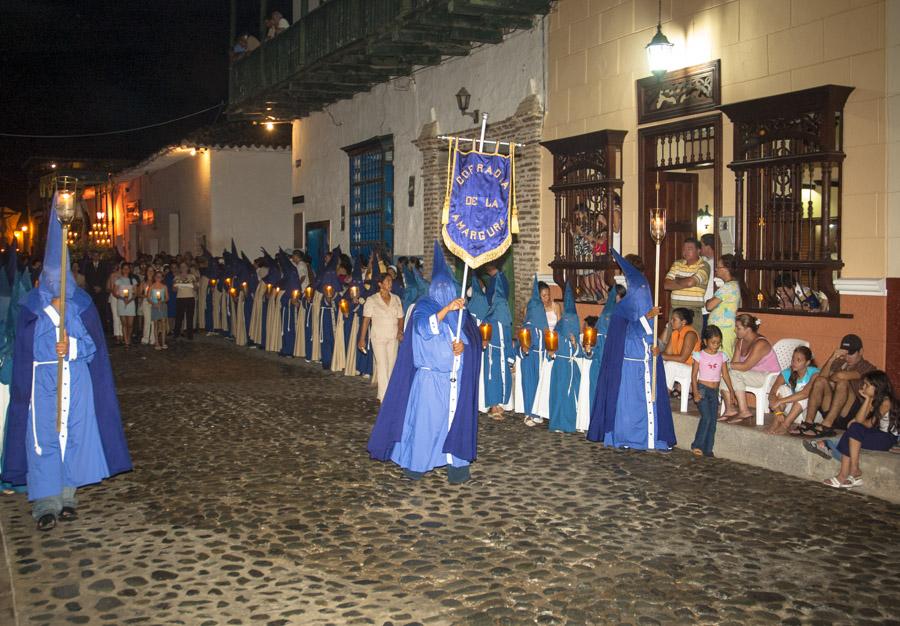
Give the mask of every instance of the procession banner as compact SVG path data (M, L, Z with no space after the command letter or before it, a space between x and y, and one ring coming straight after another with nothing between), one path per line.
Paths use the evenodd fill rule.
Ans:
M472 268L476 268L503 255L511 244L513 234L518 234L518 221L515 200L515 147L511 145L509 155L459 150L459 139L449 141L448 178L442 216L444 242L450 251Z

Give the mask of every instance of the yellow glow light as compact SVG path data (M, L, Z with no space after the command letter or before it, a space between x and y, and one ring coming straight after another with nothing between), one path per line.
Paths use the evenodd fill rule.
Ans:
M265 125L266 130L269 131L273 131L274 129L274 123L272 122L266 122Z

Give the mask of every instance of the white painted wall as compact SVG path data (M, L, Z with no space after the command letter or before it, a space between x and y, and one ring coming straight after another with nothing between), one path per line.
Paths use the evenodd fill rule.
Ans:
M493 120L502 120L514 114L519 103L534 90L544 96L544 75L543 23L539 21L533 30L512 33L502 44L481 46L466 57L451 58L439 66L420 69L410 78L402 78L375 86L371 91L331 105L326 110L293 123L293 160L302 159L301 168L292 168L293 196L305 195L305 203L293 208L304 212L305 222L330 219L332 223L331 245L340 244L345 251L349 244L349 160L341 148L383 135L393 135L395 153L394 168L395 254L420 254L424 251L421 167L421 153L411 142L417 138L424 124L437 120L440 132L453 132L471 127L471 135L476 136L477 127L470 118L461 116L454 96L463 85L472 95L470 108L488 112ZM408 207L408 177L416 175L415 207ZM347 206L348 217L346 230L340 231L340 208ZM437 212L441 207L424 207Z
M291 150L260 150L249 148L244 149L212 149L210 169L211 225L209 238L211 251L217 255L224 248L229 248L231 239L253 259L262 245L268 250L293 246L293 212L291 204Z
M129 200L140 200L142 208L155 210L155 225L141 227L140 234L143 250L148 252L150 240L159 240L158 249L171 253L169 246L169 214L176 213L180 214L179 252L197 250L197 233L208 235L210 228L210 196L209 192L210 158L208 151L192 157L187 156L167 167L141 175L125 184L131 190L126 194ZM136 254L137 249L129 250L130 255Z

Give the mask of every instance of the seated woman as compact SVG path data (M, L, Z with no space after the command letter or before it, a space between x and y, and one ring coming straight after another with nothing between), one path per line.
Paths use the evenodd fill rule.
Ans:
M754 416L754 414L749 408L746 391L746 387L761 387L770 373L780 373L781 369L771 343L758 332L761 320L749 314L740 314L735 321L735 332L738 339L730 368L735 397L728 397L728 409L719 421L727 420L731 423L738 423Z
M817 367L812 366L813 355L810 349L804 346L799 346L794 350L790 367L782 371L780 381L776 381L769 393L768 401L770 409L774 414L775 418L770 426L764 431L768 434L783 435L787 434L790 427L801 415L807 406L807 399L812 388L811 384L820 371Z
M700 350L700 337L692 325L694 315L692 310L679 307L672 310L670 319L663 332L659 341L667 346L661 356L666 374L666 378L670 391L674 391L674 378L681 374L690 378L693 361L692 354ZM679 390L683 393L688 390Z
M865 375L859 390L859 394L863 401L854 420L831 451L840 460L841 466L838 474L824 481L825 486L840 488L851 488L861 486L863 481L859 463L862 450L889 451L897 444L900 431L900 404L896 398L890 379L884 371L874 370ZM805 441L804 445L809 451L828 457L829 443L824 440L814 441Z

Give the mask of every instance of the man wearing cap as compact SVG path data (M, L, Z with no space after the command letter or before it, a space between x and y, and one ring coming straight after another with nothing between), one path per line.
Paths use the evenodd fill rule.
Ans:
M800 424L795 434L814 435L818 437L828 437L836 435L834 428L845 429L857 413L862 400L858 392L864 375L875 369L874 365L864 359L862 351L863 345L859 335L849 334L842 338L840 345L823 365L821 371L828 374L818 376L813 382L809 397L805 421ZM813 424L817 414L821 409L824 415L823 421L819 424Z

